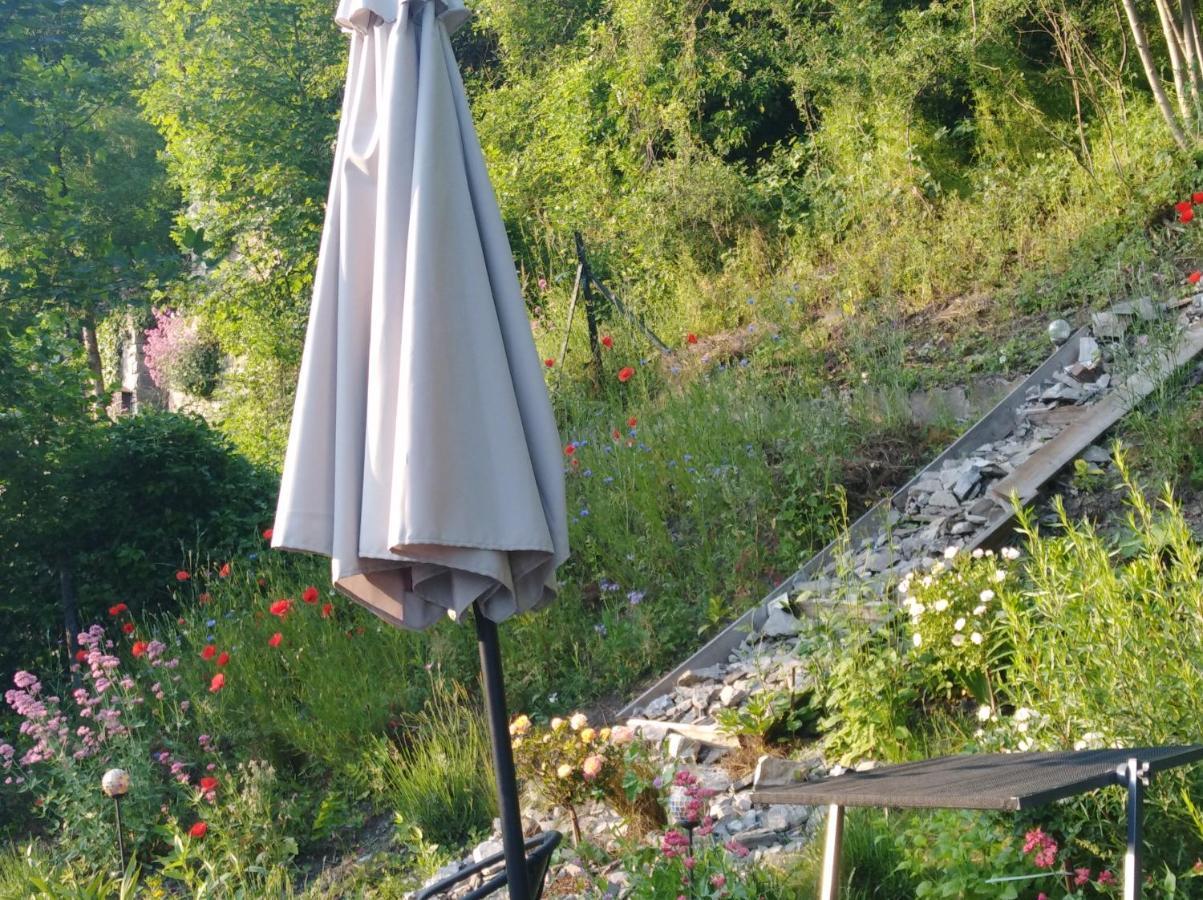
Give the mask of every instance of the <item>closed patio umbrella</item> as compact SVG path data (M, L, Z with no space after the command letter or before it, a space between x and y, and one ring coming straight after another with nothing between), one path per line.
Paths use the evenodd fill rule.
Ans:
M335 19L350 36L349 65L308 327L273 534L273 547L328 555L336 589L394 625L421 630L449 614L457 619L472 606L480 644L511 896L526 897L522 842L495 624L513 615L540 607L555 598L555 570L569 553L560 442L500 214L490 184L448 35L469 16L459 0L341 0Z

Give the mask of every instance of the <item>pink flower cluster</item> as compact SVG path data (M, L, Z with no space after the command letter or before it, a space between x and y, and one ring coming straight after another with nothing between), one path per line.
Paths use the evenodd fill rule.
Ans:
M1037 868L1046 869L1051 868L1055 863L1059 848L1057 842L1040 828L1036 828L1026 833L1023 848L1024 854L1033 854L1033 863Z

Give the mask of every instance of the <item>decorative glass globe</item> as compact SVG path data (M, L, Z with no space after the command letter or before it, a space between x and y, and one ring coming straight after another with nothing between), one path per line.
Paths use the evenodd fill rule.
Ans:
M667 806L670 819L676 824L688 827L697 824L696 814L691 820L688 810L691 800L684 786L676 785L670 789L667 801Z
M1060 345L1066 342L1072 334L1072 329L1070 324L1064 319L1058 319L1051 322L1048 327L1048 334L1051 341L1055 344Z
M109 797L115 798L123 796L127 793L130 787L130 775L124 770L115 768L106 771L102 777L101 787L104 794Z

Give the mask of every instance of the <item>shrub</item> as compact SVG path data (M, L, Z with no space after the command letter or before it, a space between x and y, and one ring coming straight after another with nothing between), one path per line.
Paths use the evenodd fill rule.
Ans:
M215 388L221 372L223 357L219 344L199 328L196 322L170 310L155 310L155 326L147 330L144 354L146 366L156 386L163 390L176 390L195 396L205 398L210 396Z

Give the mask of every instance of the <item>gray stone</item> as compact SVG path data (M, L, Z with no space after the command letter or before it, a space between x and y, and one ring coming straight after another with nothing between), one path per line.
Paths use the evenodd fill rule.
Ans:
M478 863L491 856L501 853L504 849L501 840L487 840L477 845L472 852L472 857L473 861Z
M674 701L670 695L661 695L650 702L644 709L645 716L653 718L668 712L669 709L674 705Z
M809 814L809 808L801 805L774 805L767 810L762 819L765 828L779 832L789 831L805 823Z
M758 761L753 775L753 784L758 788L794 784L804 780L811 767L807 761L800 762L766 755L761 757Z
M964 469L952 488L953 493L959 501L966 500L978 485L981 478L981 471L979 467L971 464Z
M665 745L667 754L670 758L685 762L696 759L699 743L676 732L669 734Z
M1093 313L1091 319L1091 326L1094 337L1098 338L1118 340L1123 338L1128 328L1119 315L1111 311Z
M802 623L795 617L783 609L778 607L771 610L768 617L761 629L761 633L769 637L790 636L795 635L802 629Z
M742 688L738 688L733 685L726 685L720 690L719 697L719 702L725 708L730 708L736 706L744 700L748 696L748 692Z
M733 833L733 839L748 849L771 846L780 843L780 834L774 831L762 828L754 828Z
M711 682L721 679L725 672L725 667L720 664L697 670L685 670L677 679L677 687L687 687L707 682Z
M955 523L950 530L950 534L956 536L961 536L969 534L976 530L975 525L967 520Z
M949 490L942 490L932 493L928 501L931 506L946 509L954 509L958 507L959 503L955 495Z
M1091 368L1096 368L1102 361L1102 356L1101 349L1097 341L1092 337L1084 335L1079 341L1078 356L1078 364L1084 367Z

